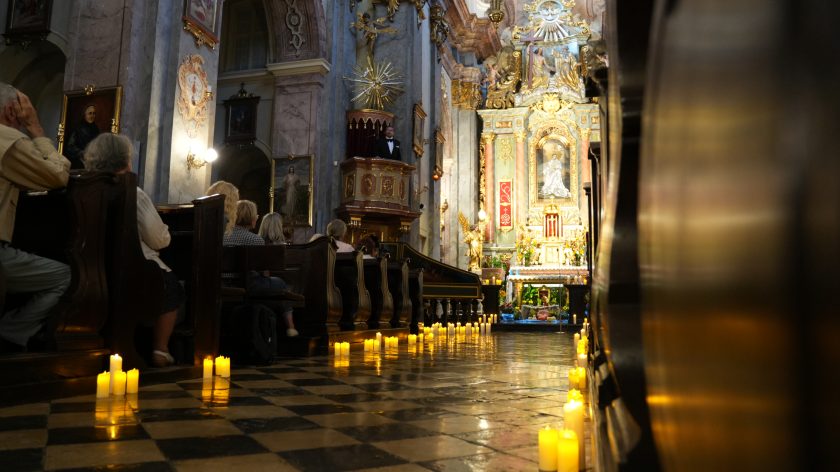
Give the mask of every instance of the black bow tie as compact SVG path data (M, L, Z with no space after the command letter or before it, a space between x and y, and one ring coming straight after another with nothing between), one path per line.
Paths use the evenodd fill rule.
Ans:
M393 138L387 138L386 140L389 142L393 142Z

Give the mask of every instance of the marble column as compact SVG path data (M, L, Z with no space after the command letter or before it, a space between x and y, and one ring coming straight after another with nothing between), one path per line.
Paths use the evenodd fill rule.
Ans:
M525 223L527 219L527 209L528 193L526 169L526 131L520 130L515 132L516 147L515 154L515 186L514 190L515 196L515 213L514 226Z
M484 172L485 176L484 199L484 209L487 215L487 219L485 229L485 241L492 242L495 232L495 177L494 170L495 154L494 149L495 133L483 133L482 138L485 142L485 157L484 161L485 167Z

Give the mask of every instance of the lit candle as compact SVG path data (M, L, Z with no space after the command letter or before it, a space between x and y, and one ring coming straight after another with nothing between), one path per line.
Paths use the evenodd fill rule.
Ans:
M587 362L587 358L586 354L578 354L577 359L577 366L580 367L584 367L585 369Z
M487 335L491 334L492 328L492 324L487 324L486 327L486 333ZM495 318L495 315L494 316Z
M225 378L230 378L230 359L224 356L220 356L215 359L215 367L216 375Z
M130 394L134 394L138 393L139 387L139 370L135 368L128 371L127 374L126 393Z
M350 350L350 346L349 342L342 342L341 345L341 352L342 356L347 357L349 357Z
M418 336L418 342L422 345L424 342L424 337L425 339L424 333L420 333Z
M585 354L587 352L585 339L580 339L577 343L576 351L577 355Z
M377 332L376 335L376 343L380 346L381 346L382 340L382 336L381 332ZM376 349L377 351L380 349Z
M110 382L111 380L110 388L110 392L113 393L115 392L115 372L122 372L122 358L118 354L110 355L110 368L109 372L111 373Z
M558 472L578 472L579 468L579 447L577 434L573 431L569 429L563 429L558 433L557 452L557 468Z
M578 344L579 346L580 338L580 334L575 332L574 337L573 346L577 349Z
M586 369L582 367L577 367L577 373L578 387L581 391L587 389L587 380Z
M334 354L336 357L340 357L341 355L341 342L335 342L334 345Z
M417 339L417 336L413 334L409 334L408 337L408 344L411 345L415 344Z
M573 324L576 325L577 323L577 319L576 314L573 314Z
M107 371L97 375L97 383L96 398L108 398L110 391L110 375Z
M121 396L125 395L126 391L126 373L122 371L110 374L112 379L114 387L113 394L117 396Z
M569 390L577 388L579 384L578 377L577 368L573 367L571 368L570 368L568 372L569 384Z
M568 392L567 397L567 401L574 401L572 400L583 402L583 397L581 393L577 388L571 387L570 386L570 390Z
M213 359L209 358L205 358L203 361L203 378L206 379L212 378L213 374Z
M575 432L578 438L584 438L583 431L583 406L582 402L573 400L564 405L564 415L565 427ZM584 446L582 440L579 444L578 455L579 463L584 463Z
M542 471L557 471L558 437L557 430L547 426L540 430L538 436L539 470Z

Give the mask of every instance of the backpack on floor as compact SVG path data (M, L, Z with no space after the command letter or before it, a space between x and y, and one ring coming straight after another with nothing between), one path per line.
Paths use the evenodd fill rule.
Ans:
M277 323L276 314L269 308L264 305L250 303L235 307L232 311L229 325L232 329L231 350L232 357L240 359L242 363L247 363L261 365L269 364L277 354Z

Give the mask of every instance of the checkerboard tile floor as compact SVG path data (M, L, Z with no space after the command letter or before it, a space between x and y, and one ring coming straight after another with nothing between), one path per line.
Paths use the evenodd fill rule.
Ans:
M404 344L397 353L367 354L353 350L349 360L336 360L332 356L281 360L270 366L233 369L231 380L205 383L200 379L168 384L142 386L139 395L96 401L94 395L0 408L0 471L59 470L208 471L216 470L269 471L337 471L341 470L412 471L512 471L537 469L537 430L545 425L560 426L567 393L567 370L573 363L572 336L561 333L498 333L476 340L438 341L419 352L408 352Z

